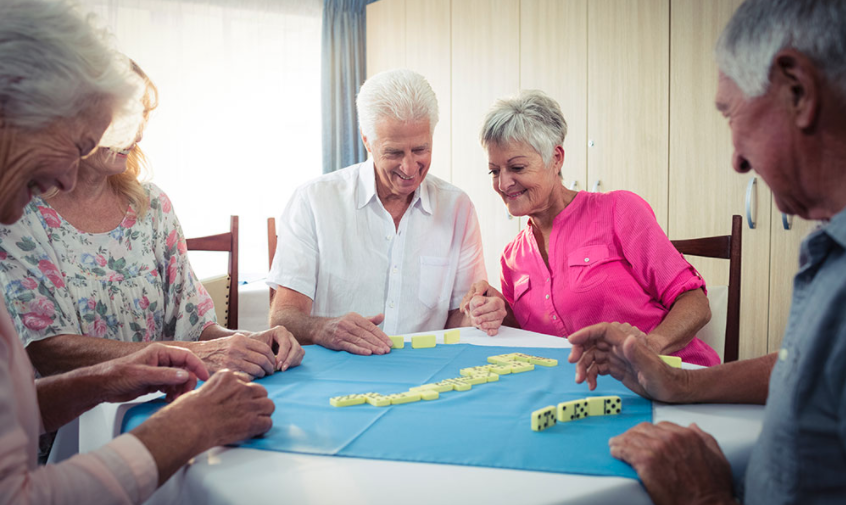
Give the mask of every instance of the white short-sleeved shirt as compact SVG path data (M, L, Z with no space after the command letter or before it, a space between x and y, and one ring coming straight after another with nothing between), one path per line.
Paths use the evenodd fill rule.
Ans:
M415 192L411 203L397 228L376 193L373 159L318 178L300 187L292 197L279 223L277 249L267 282L273 288L286 287L313 299L312 316L336 317L352 311L366 317L385 313L382 330L389 334L400 334L444 328L450 310L456 309L474 281L487 280L480 231L473 203L462 190L429 174Z

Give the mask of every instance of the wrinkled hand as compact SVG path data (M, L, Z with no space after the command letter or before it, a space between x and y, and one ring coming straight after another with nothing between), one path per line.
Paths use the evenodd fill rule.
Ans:
M271 414L275 411L275 404L267 396L267 389L252 381L245 373L228 370L221 370L216 373L200 388L184 396L152 417L162 415L171 416L174 421L172 425L198 430L203 441L195 453L217 446L238 442L267 432L272 426Z
M693 504L707 503L711 504L734 503L732 495L732 479L730 465L713 437L703 431L694 423L688 429L667 421L656 424L642 423L622 434L609 440L611 455L628 463L636 470L653 501L658 505L686 503Z
M384 315L380 314L366 318L356 313L351 312L343 316L330 319L324 329L315 339L315 343L324 347L335 350L343 350L355 354L366 355L377 354L382 355L390 352L392 344L390 339L378 326L384 319Z
M685 372L668 366L647 346L645 334L635 327L628 324L614 323L601 323L578 330L567 338L573 347L568 359L569 363L576 363L576 383L582 383L587 379L590 391L596 389L597 375L610 375L641 396L667 402L677 402L684 386Z
M260 341L267 345L271 348L271 352L275 353L275 369L282 371L300 365L304 356L305 352L294 336L283 326L276 326L268 330L252 334L250 338Z
M255 378L273 374L276 369L277 360L272 351L271 346L260 339L251 338L243 334L237 333L231 336L198 342L192 348L205 364L211 373L226 369L243 372Z
M459 308L461 312L469 317L472 325L477 328L484 331L490 336L496 335L503 321L508 314L504 297L494 288L485 281L478 281L472 285L469 291L463 298Z
M155 343L148 346L144 349L124 357L108 361L95 366L103 375L104 395L103 402L120 402L129 401L142 395L158 391L166 392L168 402L174 400L180 396L193 390L199 380L209 379L209 373L200 359L189 350Z

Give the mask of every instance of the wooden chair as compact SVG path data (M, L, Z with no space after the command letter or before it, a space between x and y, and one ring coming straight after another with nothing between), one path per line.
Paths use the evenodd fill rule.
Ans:
M277 231L275 217L270 217L267 221L267 234L268 250L269 264L268 268L271 269L277 245ZM275 290L271 287L269 287L269 297L272 306L272 301Z
M239 223L238 216L230 216L230 232L207 236L187 239L187 249L197 251L214 251L229 252L228 271L225 277L226 283L223 287L224 297L216 299L212 291L216 289L206 285L207 281L203 282L215 302L216 310L221 302L224 307L225 320L218 318L221 325L231 329L238 329L238 246L239 234L238 229Z
M741 278L742 224L742 217L735 214L732 218L732 230L731 235L720 236L683 240L672 240L673 244L681 254L712 258L729 259L729 271L728 297L723 358L725 363L738 360L739 343Z

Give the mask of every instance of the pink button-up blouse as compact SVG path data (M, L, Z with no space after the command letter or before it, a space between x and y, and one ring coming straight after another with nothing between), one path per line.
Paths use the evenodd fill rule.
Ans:
M548 269L537 246L531 223L506 247L501 258L502 276L502 292L523 329L564 337L584 327L601 322L628 322L647 334L661 323L679 294L706 286L703 279L674 247L658 224L651 208L643 199L631 192L590 193L582 191L554 220L548 247ZM686 347L674 353L686 362L707 366L719 364L717 352L695 337Z

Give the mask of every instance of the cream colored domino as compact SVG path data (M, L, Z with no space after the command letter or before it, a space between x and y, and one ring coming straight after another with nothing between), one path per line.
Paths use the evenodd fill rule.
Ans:
M553 367L558 365L558 361L556 359L540 357L536 356L529 356L529 362L536 365L547 367Z
M401 393L389 395L387 397L390 401L392 405L398 405L407 403L416 402L421 400L421 394L418 392L409 392L411 391Z
M423 348L432 348L436 346L436 335L419 335L417 336L412 336L412 348L416 349Z
M410 388L410 391L420 392L428 390L432 390L438 392L445 392L453 390L453 386L449 384L432 383Z
M435 400L439 398L439 392L435 390L429 389L431 390L427 390L419 391L422 400L430 401L431 400Z
M352 394L354 395L349 395L334 397L330 398L330 405L337 407L342 407L358 405L365 403L365 396L360 394Z
M369 404L373 406L380 407L388 406L391 404L391 400L385 395L377 393L367 393L361 396L365 397L365 401Z
M487 375L476 374L472 375L463 377L469 384L474 385L484 384L488 382Z
M389 336L392 342L392 349L403 349L404 347L404 337L402 336Z
M471 389L472 385L463 377L457 378L446 379L436 384L451 385L455 391L466 391Z
M532 356L522 353L510 353L503 356L509 357L514 361L529 362L530 364Z
M452 330L448 330L444 332L444 344L456 344L460 342L460 329L453 329Z
M588 402L583 399L582 399L559 403L556 408L557 418L558 422L568 422L574 420L582 419L589 416L588 407Z
M488 363L495 364L502 364L507 365L513 362L518 360L514 359L510 354L506 354L502 355L497 355L491 356L487 358Z
M511 373L511 367L506 364L492 364L487 366L490 372L494 373L498 375L506 375Z
M518 362L516 361L509 364L512 373L518 373L530 371L534 370L534 365L530 363L526 362Z
M682 361L681 357L664 355L659 355L660 358L668 365L674 368L681 368Z
M532 412L531 417L531 427L533 431L542 431L555 425L557 421L556 416L556 407L551 405L544 408Z
M492 367L502 368L496 365L486 365L480 366L460 369L460 375L464 376L468 376L472 375L481 374L496 373L492 371ZM509 370L510 373L510 367Z
M588 405L588 411L591 416L615 415L620 413L622 405L620 396L602 396L600 397L590 397L586 398Z

